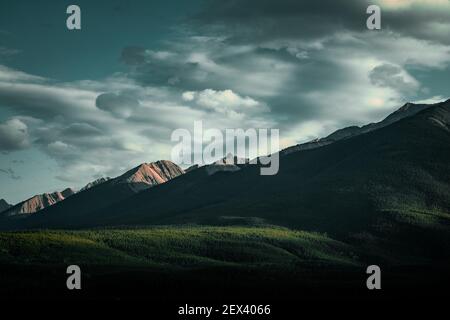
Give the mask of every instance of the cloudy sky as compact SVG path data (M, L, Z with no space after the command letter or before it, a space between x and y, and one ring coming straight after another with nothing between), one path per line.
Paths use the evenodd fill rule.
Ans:
M171 147L170 134L176 128L192 129L194 120L203 120L205 128L279 128L282 147L324 136L341 127L378 121L408 101L440 101L450 96L448 85L450 78L450 2L446 0L334 0L312 1L290 0L251 0L129 1L112 0L42 1L5 0L0 2L0 197L14 203L38 193L60 190L68 186L77 188L101 176L114 176L141 163L170 158ZM82 31L69 31L66 27L66 6L76 3L82 8ZM368 31L366 26L368 4L379 4L382 9L382 31Z

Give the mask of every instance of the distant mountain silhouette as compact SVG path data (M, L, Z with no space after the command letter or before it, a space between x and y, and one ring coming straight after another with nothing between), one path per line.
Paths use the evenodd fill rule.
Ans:
M363 244L376 241L395 251L400 239L407 239L408 247L401 252L423 251L424 256L433 254L447 256L445 244L449 243L450 205L450 101L441 103L422 108L423 110L383 126L317 148L288 153L281 157L279 174L272 176L261 176L258 165L247 165L236 171L218 172L212 175L200 167L165 183L132 195L129 188L118 189L122 184L112 180L79 194L44 210L39 214L3 227L10 228L72 228L125 225L172 224L189 223L214 225L267 223L306 230L330 233L340 239L352 239Z

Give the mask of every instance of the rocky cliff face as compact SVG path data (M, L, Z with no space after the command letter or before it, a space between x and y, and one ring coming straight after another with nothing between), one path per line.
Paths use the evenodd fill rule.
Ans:
M9 208L2 213L2 215L7 216L25 215L32 214L47 207L52 205L65 199L69 197L75 193L70 187L60 192L47 193L36 195L16 205Z
M152 163L144 163L132 169L115 179L115 183L127 183L133 192L138 192L149 188L156 185L161 184L178 176L185 172L177 165L170 161L164 160L154 162Z

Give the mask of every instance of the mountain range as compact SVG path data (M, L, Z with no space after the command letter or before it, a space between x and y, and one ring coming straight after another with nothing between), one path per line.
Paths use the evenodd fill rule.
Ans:
M43 209L56 203L62 201L71 196L76 192L72 188L67 188L61 192L57 191L52 193L47 193L36 195L13 206L10 206L0 211L3 216L21 216L31 214Z
M121 183L126 185L134 192L139 192L155 185L163 183L185 172L175 164L169 161L159 161L154 163L144 163L132 169L120 176L114 179L116 183ZM67 188L61 192L46 193L37 195L25 200L14 206L9 204L2 198L0 202L0 212L3 217L24 217L37 212L69 197L77 192L71 188ZM236 171L240 169L239 163L243 164L248 163L248 159L239 159L230 154L214 163L201 167L211 175L219 171ZM111 180L109 177L102 177L89 183L80 189L78 192L82 192ZM199 168L197 166L193 166L190 170Z
M432 259L436 257L450 259L446 244L450 242L450 162L450 100L432 105L407 104L379 123L361 127L350 127L337 131L326 138L295 147L281 152L279 173L274 176L260 176L258 165L242 165L236 170L222 170L211 173L211 167L204 166L185 171L169 161L160 161L139 166L120 176L73 195L24 219L7 219L0 223L2 229L59 228L80 228L106 226L191 224L212 225L275 225L304 230L329 233L338 239L372 247L374 243L393 253L397 250L407 257L411 255ZM213 168L229 164L226 160L213 164ZM404 238L408 239L408 246L401 248Z
M115 194L117 198L109 198L107 190L103 199L98 199L97 202L101 204L110 202L112 203L117 199L127 196L146 189L150 187L167 181L180 174L184 173L182 169L169 161L160 161L153 163L144 163L132 169L121 176L114 179L106 178L100 178L87 184L78 193L69 187L62 192L46 193L34 196L13 206L5 207L5 209L0 211L3 217L26 217L67 199L75 194L87 193L92 188L108 183L106 189L111 189L111 195ZM84 205L95 207L94 203L87 203Z

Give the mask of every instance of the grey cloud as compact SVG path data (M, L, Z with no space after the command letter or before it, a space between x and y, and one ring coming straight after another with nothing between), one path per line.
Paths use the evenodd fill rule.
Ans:
M238 43L260 43L266 41L295 38L308 39L314 39L329 35L342 30L361 30L365 28L367 1L345 0L307 1L289 0L278 1L264 0L255 1L251 0L239 0L225 1L215 0L208 3L202 12L191 19L194 25L203 32L210 29L214 33L226 34L231 42Z
M26 81L19 81L11 85L5 82L0 82L0 100L3 106L16 112L19 112L38 119L52 119L56 117L73 117L75 113L79 113L84 110L82 116L85 116L94 106L90 104L93 93L86 90L78 90L74 88L70 88L60 87L45 83L29 83Z
M197 29L204 33L227 35L230 42L235 43L260 43L269 41L295 38L304 40L315 39L332 35L343 31L366 32L367 7L372 4L379 4L382 10L382 28L387 31L393 31L408 36L450 44L448 33L450 25L450 4L442 1L438 4L430 2L410 1L411 5L406 5L399 8L392 8L395 3L382 0L334 0L312 1L286 0L273 1L269 0L236 0L228 1L214 0L209 2L201 12L192 18L193 24Z
M225 43L219 40L206 41L190 38L181 44L177 43L172 50L178 50L175 54L165 59L149 56L145 63L137 67L131 69L129 75L144 86L166 86L176 88L182 91L200 91L210 88L216 90L226 90L230 89L237 93L252 96L260 94L269 95L276 92L279 79L284 79L290 72L290 66L299 60L285 52L277 52L273 50L257 48L249 48L242 52L234 52L231 46L229 52ZM281 55L285 56L280 59Z
M74 123L66 125L54 123L38 127L33 129L34 136L36 137L33 143L41 148L55 158L62 158L67 161L67 156L76 152L80 153L76 156L78 157L82 156L82 153L88 153L99 148L110 148L113 144L111 131L106 132L86 123Z
M49 153L57 158L62 158L66 159L71 157L76 154L76 148L64 142L58 140L51 143L50 143L46 146Z
M98 96L96 100L96 106L100 109L111 113L117 117L122 118L129 118L132 114L140 105L139 101L135 98L127 94L119 93L103 93Z
M383 10L382 17L382 21L383 27L387 30L397 32L404 35L413 37L418 39L436 42L448 45L450 44L450 39L448 35L450 31L450 0L446 4L442 1L438 4L436 3L415 1L410 5L400 9L394 10Z
M102 131L99 129L89 124L85 123L75 123L71 124L66 128L62 131L62 135L67 137L74 137L78 138L86 136L92 137L93 136L101 135Z
M182 56L172 59L161 60L154 57L149 56L144 60L139 60L131 71L134 79L145 85L168 86L190 86L194 89L201 89L197 85L199 79L204 79L207 74L203 71L197 63L186 61L186 57Z
M19 150L28 147L29 143L28 138L28 128L25 123L18 119L11 119L3 123L0 123L0 151L8 151Z
M398 66L390 64L383 64L374 68L369 74L369 78L372 84L382 87L387 87L396 88L405 93L410 95L414 95L417 90L419 86L417 82L411 79L407 79L404 70Z

